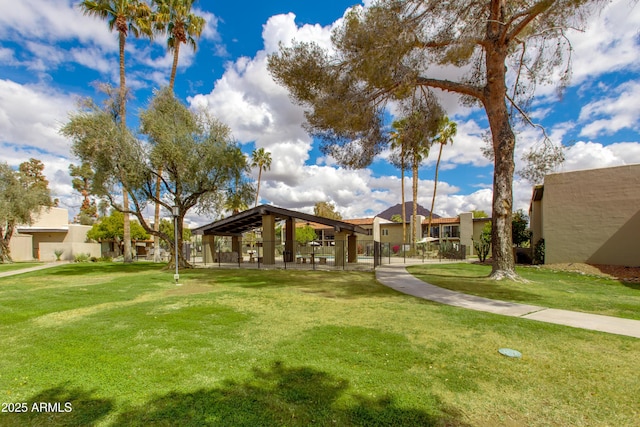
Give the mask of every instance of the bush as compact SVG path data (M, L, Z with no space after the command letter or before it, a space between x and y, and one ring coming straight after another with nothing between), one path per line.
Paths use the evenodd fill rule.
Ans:
M544 239L540 239L535 245L534 247L533 258L534 264L544 264L545 258L545 244Z
M90 258L90 254L84 253L79 253L74 256L74 262L79 263L88 262Z
M398 245L394 245L392 248L393 253L396 254L399 252L400 248L400 246Z
M102 262L112 262L112 258L107 256L104 256L97 259L99 260L97 261Z
M56 256L56 261L60 261L61 256L64 252L64 250L62 249L55 249L54 252L55 258Z

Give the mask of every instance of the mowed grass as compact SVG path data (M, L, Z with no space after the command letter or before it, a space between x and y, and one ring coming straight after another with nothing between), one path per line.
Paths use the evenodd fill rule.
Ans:
M640 284L624 282L572 272L564 272L534 267L517 267L516 272L527 281L519 282L505 280L497 282L486 278L492 269L489 265L457 263L452 264L409 266L408 271L425 282L448 289L487 298L541 306L545 307L572 310L640 320Z
M137 426L400 426L555 425L640 425L640 382L636 373L640 340L444 306L400 294L376 283L372 273L352 272L224 270L194 270L181 273L182 287L173 284L173 273L153 264L97 264L67 265L28 274L0 279L0 335L3 340L0 361L0 391L2 402L27 403L28 413L0 413L1 426L56 425ZM71 404L72 412L33 412L33 404L38 402ZM497 353L502 346L517 349L523 353L522 359L510 359Z

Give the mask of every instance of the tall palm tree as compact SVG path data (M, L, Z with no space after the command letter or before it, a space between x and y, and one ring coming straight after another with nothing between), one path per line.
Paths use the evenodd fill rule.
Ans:
M143 34L152 38L151 25L151 10L145 2L138 0L83 0L79 5L84 15L94 16L107 21L109 29L118 33L119 47L119 72L120 76L119 99L119 118L123 136L126 129L126 96L125 51L126 39L130 31L136 38ZM124 262L131 262L132 258L130 224L128 211L129 207L128 193L126 188L123 184L124 233Z
M173 61L169 86L173 90L176 76L181 44L188 44L195 52L197 49L196 39L200 37L206 24L206 20L202 17L192 13L191 11L193 4L198 0L152 0L157 7L155 17L155 27L168 35L167 42L169 51L173 52Z
M406 161L405 142L405 136L402 130L407 120L397 120L392 123L392 127L396 130L391 133L391 149L397 152L397 158L395 155L391 158L393 163L401 169L401 201L402 211L401 215L402 219L403 235L403 244L407 242L406 225L405 194L405 184L404 180L405 176Z
M259 171L257 189L256 193L255 206L257 206L259 199L259 194L261 179L261 175L263 170L269 170L271 165L271 154L263 149L265 148L258 148L260 149L255 149L252 153L251 167L258 167Z
M248 166L246 157L237 146L230 154L231 163L234 164L243 165L243 167L235 169L233 175L234 187L228 190L226 200L224 207L232 212L234 215L248 208L250 202L253 198L254 194L254 189L251 184L243 180L243 172L248 171Z
M444 116L443 117L439 125L438 133L434 139L433 143L438 143L440 144L438 157L435 169L434 188L431 207L429 215L428 226L428 232L430 237L433 211L435 202L437 187L439 167L440 164L443 147L449 143L453 144L453 138L457 132L457 127L456 123L451 121L448 117Z
M195 0L152 0L156 7L153 19L155 29L163 33L167 33L167 42L168 50L173 52L173 60L169 86L173 92L176 77L180 48L180 44L189 44L195 52L197 48L196 38L199 38L205 26L206 22L204 18L191 13L191 9ZM161 195L162 173L162 166L160 165L157 172L156 187L155 197L159 200ZM154 261L160 262L160 240L158 236L154 236ZM156 202L154 216L154 230L158 230L160 218L160 204Z

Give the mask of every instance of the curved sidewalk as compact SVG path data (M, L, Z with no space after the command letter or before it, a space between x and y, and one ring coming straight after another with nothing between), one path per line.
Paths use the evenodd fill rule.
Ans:
M405 265L383 265L376 269L376 277L379 282L386 286L406 294L448 305L497 314L522 318L550 323L640 338L640 321L607 316L541 307L495 300L464 294L438 287L422 281L407 272Z
M12 276L29 272L34 271L50 268L62 265L69 263L68 261L57 261L59 262L54 262L26 268L22 269L12 270L0 273L0 278L5 277Z

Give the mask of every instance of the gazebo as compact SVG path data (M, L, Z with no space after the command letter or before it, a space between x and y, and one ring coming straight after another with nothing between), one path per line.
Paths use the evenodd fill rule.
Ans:
M274 265L276 261L276 223L280 221L286 221L285 249L283 255L285 262L293 262L295 245L295 219L311 222L333 227L335 231L336 251L335 255L336 265L344 265L345 259L349 263L357 262L357 234L369 235L369 231L357 225L338 220L325 218L269 205L261 205L195 229L192 232L203 236L203 249L205 256L209 255L211 259L214 251L214 236L230 236L232 240L232 251L241 254L240 239L243 234L258 228L262 228L263 245L263 256L262 263L266 265Z

